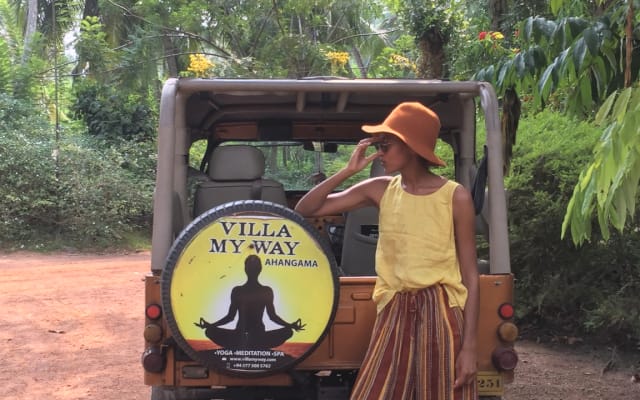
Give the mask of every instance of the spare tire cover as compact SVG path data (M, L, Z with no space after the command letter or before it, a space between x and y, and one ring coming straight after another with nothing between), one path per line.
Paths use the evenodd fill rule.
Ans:
M316 348L330 327L336 311L339 292L337 266L329 245L319 234L316 228L292 210L271 202L252 200L228 203L212 209L197 218L181 233L170 251L162 276L162 301L171 333L178 344L191 358L216 371L244 375L267 374L288 369L302 360Z

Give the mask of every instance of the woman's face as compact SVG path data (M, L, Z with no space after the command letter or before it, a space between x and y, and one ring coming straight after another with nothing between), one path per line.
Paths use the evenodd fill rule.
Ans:
M400 170L410 161L411 157L415 157L415 155L405 143L394 135L390 134L382 134L379 141L375 142L374 145L379 155L379 159L387 174L391 174Z

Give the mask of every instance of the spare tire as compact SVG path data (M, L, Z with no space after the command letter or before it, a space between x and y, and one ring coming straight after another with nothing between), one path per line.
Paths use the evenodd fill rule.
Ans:
M295 212L278 204L264 201L250 200L223 204L204 213L183 230L170 250L162 275L162 303L170 330L176 342L191 358L212 369L234 375L264 375L289 369L313 352L331 326L337 308L339 291L337 265L329 244L319 234L316 228Z

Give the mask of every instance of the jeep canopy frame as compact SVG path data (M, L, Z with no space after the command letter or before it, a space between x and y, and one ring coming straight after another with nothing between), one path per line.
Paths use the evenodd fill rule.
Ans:
M360 133L357 129L363 121L378 123L401 101L414 100L429 106L437 112L442 122L441 137L455 148L456 180L469 188L476 174L476 161L475 112L477 99L484 115L488 161L488 214L490 219L489 242L490 273L510 273L506 201L503 180L503 151L497 99L494 89L489 83L470 81L347 79L325 78L294 80L228 79L173 79L165 83L161 96L158 141L158 156L156 185L154 197L151 267L152 274L160 275L176 235L192 218L189 214L187 184L189 147L196 141L224 134L225 127L244 129L247 137L269 139L277 127L285 135L293 135L310 139L331 137L331 129L339 130L342 136L346 129L353 131L354 139ZM287 139L280 134L272 140Z

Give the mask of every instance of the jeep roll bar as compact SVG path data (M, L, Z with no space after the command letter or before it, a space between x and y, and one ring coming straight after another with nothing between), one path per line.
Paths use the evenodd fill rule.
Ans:
M424 95L460 95L465 109L470 111L463 114L462 126L475 126L475 97L480 97L480 107L485 115L486 139L488 158L488 193L490 260L490 273L510 273L506 203L503 179L503 169L502 138L498 113L498 101L493 87L486 82L464 81L354 79L309 79L295 80L273 79L183 79L171 78L166 81L161 94L158 136L158 154L156 184L154 193L151 268L153 274L159 274L162 270L175 237L183 227L181 222L189 221L187 194L188 152L194 137L200 135L215 123L216 116L210 114L203 118L200 126L188 126L187 119L192 110L187 110L187 102L192 94L202 92L245 94L290 92L296 94L295 112L303 112L306 106L306 95L310 93L329 92L339 95L333 112L340 113L347 108L350 93L413 95L417 93ZM472 145L461 145L459 163L464 171L471 171L475 166L475 137ZM471 181L470 173L455 177L469 188ZM209 102L209 106L215 109L216 105Z

